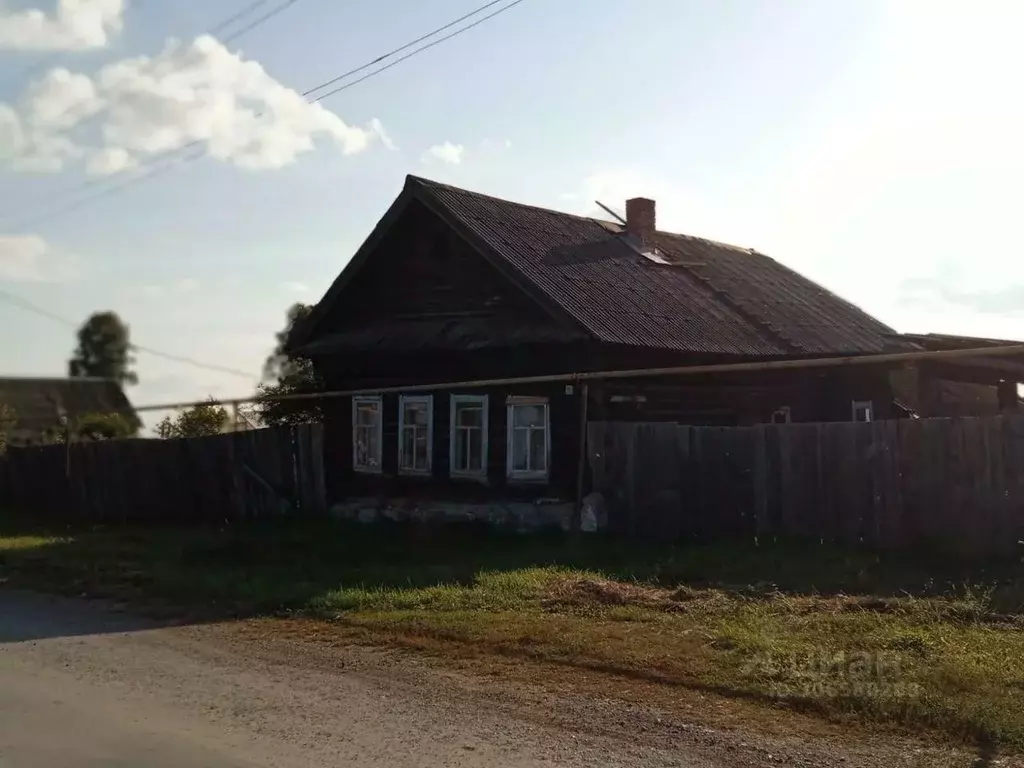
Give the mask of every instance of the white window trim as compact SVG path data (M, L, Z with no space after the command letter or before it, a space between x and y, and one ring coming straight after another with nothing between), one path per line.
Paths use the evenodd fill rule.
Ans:
M791 407L787 405L788 406L780 406L773 411L771 423L776 424L787 424L791 423ZM784 421L780 422L775 421L775 417L780 414L784 416Z
M866 422L860 422L861 423L869 423L874 421L873 401L867 400L857 400L852 401L851 410L851 420L855 422L859 422L857 418L857 413L859 409L863 409L867 411L868 417Z
M382 470L383 428L382 420L383 410L383 402L381 396L353 396L352 401L352 465L355 472L375 474L380 474ZM357 417L358 405L374 402L377 406L377 417L376 424L377 434L376 466L369 466L356 464L357 450L357 430L358 422Z
M455 478L486 479L488 464L489 416L488 395L461 395L451 394L450 399L449 451L449 468L450 476ZM457 404L471 404L480 405L482 409L481 434L481 462L482 466L480 470L463 470L455 469L456 449L456 408Z
M549 478L551 459L551 440L550 407L548 397L533 397L511 396L506 399L506 464L507 478L511 481L543 481ZM513 441L514 429L513 410L515 406L524 406L527 405L539 405L544 407L545 455L545 470L513 470Z
M431 476L433 464L432 458L433 448L433 395L401 395L399 399L398 466L398 474L417 476ZM402 468L402 460L404 455L405 429L404 419L405 415L405 405L412 403L426 404L427 409L427 467L423 469Z

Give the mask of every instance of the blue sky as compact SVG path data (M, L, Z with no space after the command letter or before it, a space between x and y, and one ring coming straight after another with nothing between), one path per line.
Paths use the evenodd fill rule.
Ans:
M1016 225L1024 208L1024 97L1019 85L1024 4L1012 2L748 0L528 0L474 29L321 103L326 113L295 107L288 89L303 91L475 8L484 0L381 0L372 3L302 0L235 42L193 41L247 3L243 0L80 0L91 16L60 15L55 0L0 0L0 288L78 322L94 310L115 309L130 323L135 343L247 371L255 377L291 302L317 300L412 173L522 201L586 214L638 194L656 198L660 227L755 247L826 285L901 330L950 332L1024 339L1024 262ZM74 330L0 301L2 374L64 374ZM111 170L197 136L211 155L65 215L54 212L59 193L91 179L107 184ZM247 379L139 355L140 384L129 393L137 404L247 393ZM258 131L240 98L265 98L280 119ZM84 105L86 118L68 125L54 105ZM193 68L187 83L161 78L180 64ZM258 142L242 148L235 138L251 129Z

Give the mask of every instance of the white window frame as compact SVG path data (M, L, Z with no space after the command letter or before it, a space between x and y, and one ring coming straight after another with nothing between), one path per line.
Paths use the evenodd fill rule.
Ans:
M352 401L352 463L354 471L362 473L380 474L382 470L383 432L383 398L379 396L353 396ZM358 442L357 438L359 426L357 417L359 404L376 404L377 410L376 428L377 432L376 451L374 458L376 465L362 465L357 463L358 452L357 447Z
M488 395L465 395L451 394L450 399L449 452L449 466L450 476L454 478L481 479L486 479L488 466L489 408ZM467 428L461 428L457 425L456 416L456 407L461 404L477 405L482 409L481 432L481 470L464 470L455 468L456 460L457 430Z
M873 401L869 400L853 400L851 407L851 420L855 422L868 423L874 421L873 405ZM858 410L866 410L867 418L862 420L857 418Z
M771 424L787 424L791 423L791 407L787 405L776 408L773 412L771 420ZM780 415L784 417L784 421L776 421L776 416Z
M551 461L551 441L550 404L547 397L510 396L506 400L506 464L507 478L511 481L544 481L549 478ZM542 406L544 411L545 453L545 470L519 470L513 469L514 408L518 406Z
M433 395L400 395L399 400L398 465L398 473L404 475L428 476L432 473L433 433ZM407 404L422 404L426 406L427 412L426 434L427 442L427 468L410 468L402 466L406 438L405 419L405 409Z

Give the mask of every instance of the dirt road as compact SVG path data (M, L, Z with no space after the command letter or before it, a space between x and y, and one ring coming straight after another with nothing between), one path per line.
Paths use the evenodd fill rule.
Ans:
M499 680L487 682L435 667L408 655L280 640L269 622L198 626L162 627L87 603L0 590L0 768L43 768L97 766L277 766L285 768L304 766L679 766L687 768L737 768L749 766L893 766L972 765L976 756L882 739L862 749L722 731L678 721L665 713L608 700L516 688Z

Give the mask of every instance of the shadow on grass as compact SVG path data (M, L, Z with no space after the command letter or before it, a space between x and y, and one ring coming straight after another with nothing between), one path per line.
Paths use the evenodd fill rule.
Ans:
M911 615L882 625L846 622L826 611L807 624L824 633L819 637L799 629L806 616L776 616L745 610L779 596L858 596L855 607L886 613L888 597L955 597L973 618L988 613L1019 614L1024 600L1024 570L1019 562L976 564L873 553L799 542L642 545L598 534L573 542L560 533L523 536L469 525L433 528L401 523L372 527L323 521L182 528L163 527L44 530L0 520L0 582L13 587L115 600L152 619L197 622L264 615L313 615L357 625L360 614L371 631L386 633L390 622L398 643L412 635L403 612L446 652L461 644L512 657L538 656L546 661L767 703L775 701L725 664L725 656L705 654L711 620L718 621L717 635L739 634L756 647L783 654L831 647L836 632L883 630L894 636L881 647L912 664L932 647ZM594 585L592 575L665 587L713 587L731 597L727 615L694 614L670 631L691 630L692 649L679 645L680 669L693 667L694 672L664 677L653 662L665 655L666 639L656 622L650 631L608 629L605 614L546 613L542 598L557 570L583 577L576 581ZM912 706L902 715L909 721L974 738L1001 734L1003 718L955 713L945 702L962 700L957 684L985 692L994 679L1005 694L1004 668L983 670L988 677L972 684L975 658L967 651L950 684L939 681L944 698L919 711ZM83 633L130 631L152 625L128 618L74 619L63 608L42 610L42 619L4 619L4 602L12 593L0 593L0 642ZM829 696L784 702L798 709L842 715L855 704ZM901 703L873 713L866 698L860 713L883 721L899 714ZM1024 724L1012 723L1008 732L1014 744L1024 744ZM528 638L537 626L550 641L533 649ZM954 631L957 613L930 617ZM596 658L594 643L609 642L607 659ZM994 706L1000 713L1009 699L1000 693ZM854 642L875 642L869 632Z
M518 535L472 525L428 528L410 524L363 525L325 521L254 523L220 527L169 527L38 530L10 520L0 522L0 580L19 587L128 601L150 614L173 613L198 620L306 611L340 589L403 590L474 584L480 575L550 567L597 572L616 580L639 581L662 586L712 586L748 599L780 593L795 595L928 596L962 595L965 589L981 595L993 611L1018 614L1024 604L1024 579L1020 562L978 565L886 555L796 542L761 544L742 542L664 546L642 545L603 535L587 536L573 544L561 533Z

